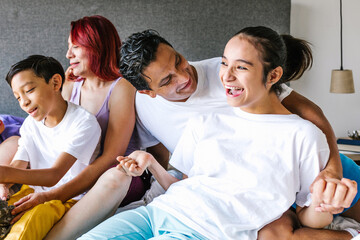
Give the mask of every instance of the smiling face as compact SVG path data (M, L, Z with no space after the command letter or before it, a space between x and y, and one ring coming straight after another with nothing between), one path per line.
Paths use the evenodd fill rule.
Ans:
M14 95L18 101L21 108L31 116L37 121L40 121L47 117L55 112L53 109L56 109L54 105L55 92L56 90L53 86L52 78L49 82L50 83L46 83L45 79L36 76L32 70L26 70L18 73L13 76L12 80L11 85Z
M243 110L249 112L256 112L259 107L266 101L271 84L271 83L264 85L263 80L263 67L259 52L247 39L236 36L230 39L225 48L223 56L219 75L225 89L227 98L228 104L234 107L239 107Z
M159 95L169 101L180 102L184 102L195 92L197 85L197 80L194 68L187 62L185 58L168 45L160 43L156 53L156 59L152 62L144 69L143 74L144 78L147 80L149 85L152 90L141 90L139 92L148 94L153 97Z
M91 70L90 71L89 63L89 59L88 54L85 48L81 46L72 43L71 37L69 35L68 42L68 50L66 54L66 59L67 57L70 61L70 68L72 69L72 73L76 76L79 76L85 78L91 74L92 76L93 74Z

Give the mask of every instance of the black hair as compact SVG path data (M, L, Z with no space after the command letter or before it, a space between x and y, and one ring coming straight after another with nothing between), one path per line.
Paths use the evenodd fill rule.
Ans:
M298 79L303 75L304 71L311 68L313 61L312 54L309 42L294 37L290 35L280 35L275 31L267 27L262 26L248 27L241 30L233 36L238 36L247 39L261 54L261 60L263 64L263 83L266 83L268 73L272 70L279 66L283 68L283 74L281 78L277 83L273 84L271 89L279 93L282 91L281 84L289 81Z
M57 60L53 58L40 55L31 55L25 59L18 62L11 66L9 71L6 76L6 80L11 87L12 78L18 73L27 70L32 70L37 77L44 78L47 84L50 80L55 74L60 74L62 78L62 84L65 78L64 70L61 64Z
M170 43L160 36L158 32L151 29L149 29L142 32L135 33L130 36L123 44L121 48L120 69L121 74L138 90L151 90L148 83L144 77L143 71L150 63L156 59L156 54L159 44L162 43L172 47Z

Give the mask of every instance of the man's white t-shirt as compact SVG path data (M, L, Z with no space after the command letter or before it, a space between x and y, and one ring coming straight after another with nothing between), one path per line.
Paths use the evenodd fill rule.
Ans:
M308 206L310 202L309 193L309 187L318 174L326 165L329 155L329 148L324 134L312 123L295 115L250 114L242 111L238 107L213 114L203 116L190 120L170 160L171 165L190 177L170 185L166 193L154 199L149 205L158 207L173 215L187 225L210 239L256 239L257 231L267 224L280 217L295 201L300 206Z
M58 183L54 187L32 186L36 192L48 191L66 183L75 177L88 165L96 158L99 152L99 141L101 133L100 127L95 117L83 108L72 103L68 102L67 110L61 122L56 126L52 128L45 126L43 121L36 121L30 115L26 118L20 130L21 137L19 141L19 145L18 150L14 158L16 160L29 161L31 169L43 169L52 167L56 159L64 152L68 153L77 159L73 165ZM73 199L80 199L82 195L80 195Z
M140 142L142 148L153 146L161 142L172 153L189 119L202 114L211 113L226 108L230 108L227 102L226 95L219 76L221 59L219 57L196 62L190 62L191 65L194 66L197 72L198 80L197 89L186 102L173 102L166 100L160 96L153 98L145 94L136 93L136 102L137 122L136 124ZM283 84L283 91L279 98L281 101L291 93L292 89Z

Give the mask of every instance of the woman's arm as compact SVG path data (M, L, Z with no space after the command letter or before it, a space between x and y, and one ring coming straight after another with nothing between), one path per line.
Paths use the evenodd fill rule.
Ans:
M76 158L71 155L67 153L63 152L56 160L54 164L51 168L43 169L26 169L27 162L21 161L13 161L10 166L0 166L0 183L16 183L32 185L47 186L53 186L62 178L75 162Z
M65 75L65 79L63 84L61 93L63 97L66 101L69 101L71 96L72 91L74 82L67 79L69 79L70 69L71 69L70 67L66 70Z
M116 157L125 153L133 131L135 123L135 111L134 107L135 89L129 82L124 79L121 79L114 88L110 97L109 106L109 112L110 110L108 126L105 139L103 154L83 170L80 174L70 181L56 189L51 190L50 195L50 199L58 199L64 202L78 195L91 188L102 174L113 165L117 163Z

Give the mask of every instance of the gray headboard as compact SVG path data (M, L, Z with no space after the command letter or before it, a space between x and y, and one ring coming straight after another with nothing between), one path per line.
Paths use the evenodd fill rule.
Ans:
M132 33L151 28L156 30L171 43L181 53L189 60L199 60L221 55L226 42L232 35L245 26L252 26L263 25L271 27L281 33L289 33L290 27L290 14L291 0L176 0L90 0L84 1L64 0L60 1L54 0L38 0L34 1L22 0L0 0L0 45L1 51L0 60L0 113L26 116L19 107L10 88L4 79L11 65L20 60L32 54L40 54L54 57L60 61L66 70L68 62L65 56L67 48L67 42L71 21L87 16L98 14L106 17L114 23L122 40Z

